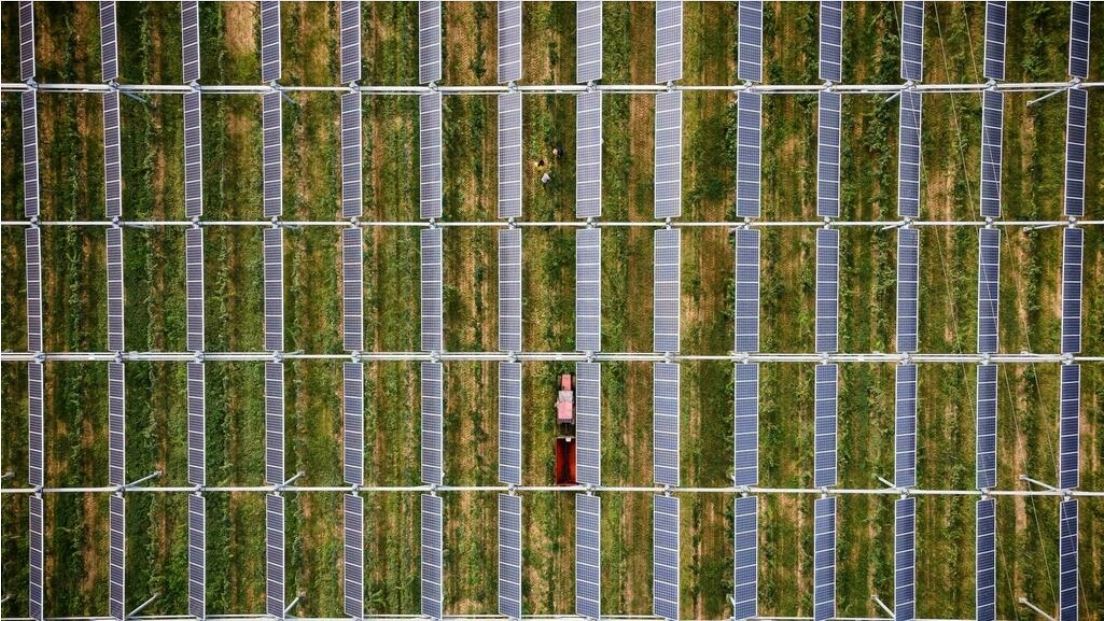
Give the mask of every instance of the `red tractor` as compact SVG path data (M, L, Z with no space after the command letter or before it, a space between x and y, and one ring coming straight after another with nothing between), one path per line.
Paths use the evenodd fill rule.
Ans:
M575 395L574 376L568 372L560 375L556 404L556 421L560 432L555 442L555 477L557 485L576 485L575 417Z

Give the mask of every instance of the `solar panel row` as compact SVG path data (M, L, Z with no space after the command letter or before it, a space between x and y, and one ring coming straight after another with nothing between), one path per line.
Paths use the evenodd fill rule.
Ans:
M502 362L499 367L499 480L506 484L520 485L523 481L521 472L522 462L522 371L520 363Z
M519 92L499 94L498 99L498 218L514 218L522 216L522 96Z
M522 71L522 0L500 0L497 5L498 9L498 82L502 84L515 82L521 79Z
M340 7L340 79L343 84L351 84L360 80L362 76L361 63L361 3L357 0L341 0Z
M815 451L814 468L814 486L820 487L837 485L837 405L838 389L837 385L838 367L834 364L822 364L816 366L814 391L815 423L814 447Z
M344 526L344 613L354 619L364 618L364 513L363 498L354 494L346 494L343 498Z
M276 227L263 229L264 294L264 333L265 349L271 351L282 351L284 347L283 327L284 317L284 307L283 256L282 250L283 238L283 229Z
M895 486L899 488L909 488L916 486L916 453L917 367L912 364L901 364L896 367L895 388Z
M762 43L763 37L762 29L763 13L761 0L740 0L738 7L738 79L747 82L762 82Z
M1058 487L1064 489L1072 489L1079 486L1079 438L1080 374L1080 365L1069 364L1061 366L1060 377L1059 428Z
M602 36L603 28L601 0L577 0L576 5L577 28L576 35L577 50L576 75L576 81L580 83L587 83L602 79Z
M839 264L839 233L838 229L821 228L816 231L817 256L816 275L816 310L815 345L817 353L832 353L838 351Z
M999 309L1000 230L993 228L979 229L978 313L978 353L997 353L999 345L998 331Z
M679 554L680 550L680 498L673 496L655 495L654 499L653 522L653 565L654 569L653 584L653 613L657 616L671 620L679 619L680 580Z
M981 204L981 216L986 217L999 217L1001 213L1001 189L1003 126L1003 111L1004 97L1002 92L990 90L982 93L982 134L981 157L981 182L980 186Z
M1066 152L1064 208L1065 216L1084 216L1085 177L1086 131L1088 96L1085 90L1078 88L1068 89L1067 102Z
M997 395L997 367L990 364L977 366L976 391L976 485L977 489L990 489L996 487Z
M181 0L182 47L182 75L184 84L191 84L199 81L201 73L199 32L199 5L198 0Z
M902 14L901 47L901 78L907 81L922 81L923 68L924 1L920 0L907 0L903 3Z
M678 486L680 482L680 368L678 364L670 363L657 363L654 368L654 472L656 484L663 485Z
M1074 498L1064 498L1059 507L1059 575L1058 612L1057 621L1076 621L1078 617L1078 500Z
M44 462L45 448L44 413L44 387L43 364L39 362L28 363L28 483L33 487L45 486L45 466Z
M281 38L280 5L279 0L260 0L261 33L261 82L268 83L278 81L281 76Z
M111 362L108 366L108 474L109 484L113 486L120 486L126 483L126 467L125 450L126 446L125 401L125 371L123 363Z
M202 215L203 206L202 201L202 106L200 92L190 92L183 95L184 125L184 177L185 215L188 219Z
M125 501L122 495L114 494L109 497L109 613L111 617L119 621L123 621L126 617L125 570Z
M818 150L818 170L817 215L823 217L840 217L840 183L839 179L840 157L841 97L838 93L823 90L819 93Z
M282 215L282 191L283 187L282 168L282 119L281 94L275 91L263 94L262 99L263 169L263 216L269 218Z
M28 81L33 79L36 73L35 62L35 48L34 15L33 2L29 0L21 0L19 4L20 75L22 81Z
M440 81L442 76L441 53L441 0L419 0L418 4L419 16L419 83L424 84L434 83Z
M753 496L737 497L734 501L734 568L733 617L735 621L744 621L758 617L757 594L758 536L757 523L757 497Z
M1082 285L1084 233L1082 229L1070 227L1064 230L1063 241L1061 354L1074 354L1081 352Z
M825 0L820 3L820 16L819 79L839 83L842 79L842 32L843 4L842 0Z
M835 616L836 548L836 497L821 497L816 500L814 506L814 580L813 617L814 621L827 621Z
M751 486L758 485L758 434L759 412L759 365L754 363L735 364L734 375L734 482L736 486Z
M502 352L517 352L522 350L522 238L521 229L501 229L498 236L499 284L499 324L498 347Z
M343 258L342 271L343 315L343 341L344 349L351 352L359 352L364 348L363 339L364 322L363 311L363 265L362 230L358 227L351 227L342 231Z
M420 115L420 218L440 218L442 214L442 132L441 95L437 92L430 92L419 95Z
M498 499L498 613L510 619L520 619L522 612L522 590L521 586L522 564L522 499L518 496L499 494Z
M987 79L998 80L1004 80L1005 74L1006 24L1007 4L1005 0L986 0L986 19L984 36L985 40L984 59L984 75Z
M654 214L656 218L668 218L681 216L681 210L682 96L682 91L668 91L656 94L654 186Z
M918 350L919 277L920 233L918 229L898 228L897 265L896 350L900 353L912 353Z
M680 229L657 229L654 236L654 349L658 352L678 352L680 347L680 274L681 242Z
M42 495L32 495L29 499L29 572L28 605L30 618L40 621L44 618L44 565L45 561L44 542L45 533L44 526L44 501Z
M978 621L995 621L996 617L996 526L995 499L985 498L976 502L975 594L976 617Z
M581 351L600 351L601 344L601 228L589 228L576 230L576 295L575 310L576 350Z
M601 485L601 365L598 363L576 362L576 433L577 481L584 485Z
M761 147L761 94L745 91L739 95L737 102L738 127L737 132L737 177L736 208L738 217L760 217Z
M759 351L760 261L760 238L759 231L754 229L737 229L735 233L735 265L734 318L735 352L755 352Z
M575 608L576 614L589 619L599 619L601 615L601 499L596 496L577 494L575 498L575 549L576 553Z
M440 363L421 363L421 478L424 483L441 485L443 480L443 367Z
M279 620L285 618L285 499L277 494L267 494L266 499L266 614Z
M124 297L123 236L121 227L116 226L107 229L106 262L108 279L107 284L107 344L109 351L118 352L124 350Z
M196 352L201 352L205 350L205 309L204 264L204 233L202 228L194 227L185 230L186 286L186 305L187 323L186 346L189 351Z
M600 217L601 213L602 140L602 95L600 91L579 93L576 100L576 150L577 154L576 167L576 218Z
M271 485L279 485L286 482L284 457L285 413L284 390L284 364L276 362L266 362L265 370L265 482Z
M421 614L432 619L442 619L443 609L443 502L440 497L431 495L421 495L421 587L420 591L421 605Z
M206 505L205 498L198 494L190 494L188 498L188 614L198 619L206 619Z
M364 484L364 387L363 364L350 362L343 365L344 452L344 483L360 486Z
M442 258L443 251L441 228L422 229L420 236L421 258L421 350L426 351L443 351L443 311Z
M682 0L657 0L656 5L656 82L661 84L676 81L682 79L682 29L683 23Z
M341 152L342 174L342 217L347 218L359 217L363 212L362 199L363 186L362 157L362 131L361 94L357 92L341 94Z
M105 173L105 209L107 218L122 217L121 184L121 158L120 135L119 94L116 90L103 94L104 153Z
M1089 44L1090 34L1090 2L1086 0L1072 0L1070 4L1071 8L1069 63L1069 74L1074 77L1084 79L1088 78L1088 60L1090 48Z
M42 284L41 275L41 230L36 227L25 228L25 269L27 304L27 346L29 352L39 352L43 350Z
M106 82L114 82L118 77L116 5L114 0L101 0L99 10L101 45L101 58L102 80Z
M900 92L899 115L899 155L898 178L898 214L903 217L919 218L920 204L921 153L922 97L920 92L907 90Z
M915 574L916 500L912 497L895 500L894 553L894 617L895 621L913 621L915 617Z
M24 187L24 215L29 218L40 216L39 192L40 188L39 179L39 160L37 126L37 91L29 90L21 93L22 127L23 155Z
M205 393L205 365L200 362L188 362L186 371L187 379L186 393L187 397L187 403L188 483L194 485L206 485L206 476Z

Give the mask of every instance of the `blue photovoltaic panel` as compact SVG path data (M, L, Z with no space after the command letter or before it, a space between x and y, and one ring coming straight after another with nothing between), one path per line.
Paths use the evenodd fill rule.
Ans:
M682 91L668 91L656 94L655 149L654 216L659 219L681 216L681 196L682 192L681 177L682 131Z
M999 346L998 330L999 310L1000 230L993 228L979 229L978 315L978 353L996 353Z
M1070 227L1064 230L1062 276L1062 313L1061 336L1061 353L1068 354L1081 353L1082 283L1084 234L1082 229Z
M576 148L577 152L576 169L576 218L600 217L601 212L602 138L602 95L600 91L579 93L576 100Z
M273 227L263 229L264 297L264 333L265 349L269 351L282 351L284 346L283 328L284 310L283 256L282 252L283 232L280 228Z
M917 367L912 364L897 365L895 383L895 486L899 488L909 488L916 486L916 453Z
M266 614L281 620L285 617L285 500L281 495L269 494L265 496L266 502Z
M737 229L735 233L735 306L734 310L735 324L735 351L748 353L759 351L760 265L760 238L759 231L754 229Z
M125 501L122 495L114 494L109 497L109 613L111 617L119 621L126 620L125 571Z
M916 500L912 497L895 500L894 555L894 621L912 621L915 617L915 572Z
M39 180L39 161L37 127L37 92L29 89L21 94L24 182L24 213L28 218L40 215L39 193L40 189Z
M202 215L202 130L201 97L199 92L190 92L183 95L184 125L184 171L185 217L190 218Z
M1064 209L1065 216L1084 216L1085 177L1087 102L1087 91L1079 88L1075 88L1067 90L1067 119Z
M503 84L519 81L522 75L522 0L501 0L497 3L498 13L498 83Z
M680 482L680 471L679 467L680 457L680 368L678 364L670 363L656 363L654 370L654 468L655 481L659 485L679 486Z
M428 92L419 96L420 109L420 218L440 218L442 214L442 131L441 96L439 92Z
M422 229L420 238L421 256L421 350L426 351L443 351L443 327L442 244L442 233L440 228Z
M602 0L577 0L576 5L577 26L576 37L577 52L576 75L576 82L583 83L600 80L602 76Z
M842 22L843 4L842 0L821 0L820 5L820 38L819 79L839 83L842 79Z
M194 485L206 485L206 454L205 383L205 365L201 362L188 362L187 367L187 405L188 483Z
M653 565L654 569L653 582L653 613L657 616L675 621L679 617L680 579L679 553L680 549L680 501L679 497L655 495L654 500L653 522L654 532Z
M680 260L681 254L680 229L660 229L655 231L654 244L654 349L658 352L679 352L680 320Z
M522 350L522 234L520 228L501 229L498 236L499 294L499 329L498 342L499 350L505 352L518 352Z
M987 79L998 80L1004 80L1005 74L1006 18L1007 4L1004 0L986 0L986 12L984 62L984 75Z
M1088 79L1088 66L1090 30L1090 3L1086 0L1072 0L1071 5L1071 10L1069 59L1069 74L1075 78Z
M762 82L762 2L758 0L741 0L738 4L738 79L747 82Z
M124 277L123 254L123 235L121 227L116 226L107 229L106 263L108 279L107 284L107 346L110 351L119 352L124 349Z
M440 0L419 0L419 83L425 84L441 81L441 5Z
M344 613L354 619L364 618L364 511L363 498L354 494L347 494L343 496L344 528Z
M840 193L839 187L840 153L841 97L838 93L822 90L819 94L818 150L818 168L817 215L823 217L839 217L840 209L839 205Z
M575 310L576 350L581 351L601 351L601 228L589 228L576 230L576 306Z
M281 76L281 39L280 0L261 0L260 5L261 31L261 82L268 83L279 80Z
M341 153L342 175L342 217L347 218L359 217L363 211L362 203L363 183L362 150L362 125L361 94L356 92L341 94Z
M20 74L21 80L26 81L33 79L36 72L35 64L34 17L33 1L27 0L21 0L19 4L20 48Z
M823 497L816 500L814 506L814 576L813 617L815 621L827 621L835 617L836 547L836 499L832 497Z
M263 173L263 216L269 218L282 215L282 191L283 187L282 170L282 122L281 93L274 91L262 95Z
M986 498L976 502L976 520L975 595L976 617L978 621L995 621L996 615L996 524L995 499Z
M186 345L188 350L194 352L202 352L205 348L205 303L204 280L204 234L202 228L194 227L185 230L186 270L186 306L187 322Z
M188 614L199 619L204 619L206 615L206 504L204 496L197 494L189 494L188 499Z
M118 79L117 37L116 10L115 0L101 0L99 10L100 23L102 80L106 82L112 82Z
M1071 364L1061 366L1060 379L1059 439L1058 474L1058 486L1062 489L1072 489L1079 486L1079 444L1080 366Z
M912 353L918 350L918 327L919 259L920 233L918 229L900 228L898 232L897 261L897 296L896 319L897 328L896 349L898 353Z
M285 407L284 396L284 364L275 362L267 362L265 366L265 461L266 483L272 485L283 484L286 480L284 469L284 437L285 433L284 422Z
M521 586L522 574L522 499L518 496L499 494L498 499L498 613L510 619L520 619L522 610L522 590Z
M899 115L899 158L898 181L898 214L903 217L915 218L919 217L920 205L922 96L918 91L906 90L900 92Z
M839 230L822 228L817 230L816 241L817 245L815 345L817 353L835 353L838 349L839 266Z
M421 475L423 483L441 485L443 481L443 368L441 363L421 363Z
M25 269L27 304L26 310L27 318L27 351L32 352L39 352L43 350L42 282L41 277L41 230L37 227L25 228Z
M181 1L183 82L187 84L197 82L200 78L201 67L200 60L199 25L199 5L198 0L183 0Z
M44 526L44 503L42 495L32 495L29 499L29 593L28 603L30 616L34 619L41 621L44 617L44 565L45 561L44 546L45 531Z
M344 483L360 486L364 484L364 387L363 364L350 362L343 365L343 381L344 439Z
M39 487L45 485L45 473L44 454L45 450L44 413L44 387L43 364L39 362L28 363L28 483L33 487Z
M340 4L340 79L343 84L353 83L361 79L361 3L357 0L342 0Z
M753 496L737 497L734 502L734 567L733 618L737 621L745 621L758 616L757 591L758 532L757 527L757 497Z
M814 446L815 450L814 471L814 486L818 488L837 485L837 402L838 392L837 381L838 367L834 364L820 364L815 369L815 427Z
M520 485L522 481L522 371L520 363L501 362L499 367L499 480L506 484Z
M443 612L443 502L439 496L421 495L421 592L421 614L432 619L441 619Z
M736 209L738 217L760 217L761 147L761 94L745 91L738 96L737 171Z
M981 182L980 186L981 202L981 216L986 217L999 217L1001 213L1001 185L1003 130L1003 111L1004 97L1002 91L988 90L982 93L982 133L981 156Z
M599 619L601 615L601 566L600 562L601 552L601 499L596 496L577 494L575 498L576 504L575 514L576 518L575 527L576 574L575 583L575 613L589 619Z
M121 182L121 162L119 92L114 90L103 94L104 152L105 174L105 209L107 218L122 217Z
M520 92L499 94L498 99L498 218L516 218L521 216L522 210L522 96Z
M734 366L734 485L739 486L753 486L759 484L758 475L759 380L759 365L755 363L741 363Z
M977 366L976 403L976 488L981 489L990 489L996 487L997 395L997 369L994 364Z
M601 485L601 363L578 362L576 366L576 432L577 482L583 485Z
M1076 621L1078 617L1078 500L1074 498L1064 498L1059 507L1060 532L1059 545L1059 586L1058 603L1059 609L1057 621Z
M656 5L656 82L660 84L676 81L682 79L682 39L683 13L682 0L657 0Z
M125 449L126 444L125 401L125 371L123 363L111 362L108 366L108 412L109 424L108 428L109 484L113 486L120 486L126 484Z
M903 2L901 40L901 78L907 81L922 81L923 68L924 1L920 0L912 0Z
M343 307L343 346L346 351L357 352L364 349L363 342L364 321L363 312L363 264L362 231L359 227L342 230L342 285Z

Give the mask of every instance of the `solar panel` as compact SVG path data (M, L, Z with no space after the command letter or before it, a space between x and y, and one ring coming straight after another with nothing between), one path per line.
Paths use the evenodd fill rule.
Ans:
M363 311L363 264L362 231L359 227L344 229L342 233L343 251L342 277L343 307L343 348L351 352L358 352L364 348L363 339L364 322Z
M498 249L499 271L499 328L498 345L500 350L506 352L517 352L522 350L522 235L520 229L504 229L499 231Z
M839 293L839 230L822 228L817 230L816 240L817 248L816 283L816 325L815 344L817 353L830 353L838 351L838 315Z
M281 620L285 615L285 500L282 496L275 494L267 494L266 499L266 614Z
M32 619L40 620L44 618L44 566L45 562L44 541L44 502L41 495L32 495L29 499L29 599L29 612Z
M187 323L186 346L189 351L202 352L205 348L205 303L204 280L204 233L201 227L185 229L186 281L186 305Z
M1086 0L1072 0L1070 4L1071 8L1069 63L1069 74L1075 78L1088 79L1088 60L1090 48L1090 3Z
M655 231L654 242L654 347L656 352L679 352L680 322L680 272L681 246L679 229L659 229Z
M359 92L341 94L341 150L342 172L342 217L347 218L359 217L363 210L362 194L363 190L362 153L362 129L361 96Z
M37 92L29 89L21 94L24 182L24 208L25 216L29 218L40 215L39 193L40 189L39 178L39 161L37 127Z
M1078 617L1078 500L1074 498L1064 498L1059 507L1060 511L1059 522L1060 529L1059 548L1059 566L1058 621L1076 621Z
M656 218L679 217L681 212L682 99L682 91L668 91L656 94L654 212Z
M738 78L743 81L752 82L762 82L762 2L758 0L740 0L738 8L739 34L738 51Z
M736 621L743 621L758 617L757 594L758 539L757 518L758 500L756 496L737 497L734 501L734 572L733 617Z
M107 262L108 284L107 291L108 295L107 306L107 344L110 351L118 352L124 350L124 295L123 242L122 229L118 227L107 228Z
M814 487L832 486L837 484L837 405L838 389L837 385L838 367L834 364L822 364L815 367L815 456Z
M981 158L981 216L986 217L999 217L1001 213L1001 188L1003 125L1003 108L1004 98L1002 92L990 90L982 93L982 135Z
M120 495L114 494L109 497L109 613L112 618L123 621L126 617L125 576L125 499Z
M600 91L579 93L576 100L576 136L577 140L576 181L576 217L580 218L597 217L601 216L602 138L602 95Z
M914 487L916 483L916 425L917 367L912 364L897 365L895 383L895 486L902 488Z
M20 47L20 70L21 80L26 81L32 80L36 73L35 63L34 18L33 2L29 0L22 0L19 5Z
M1082 283L1082 266L1084 238L1083 230L1071 227L1065 229L1063 239L1062 296L1061 353L1080 353L1081 347Z
M260 0L261 31L261 80L265 83L275 82L281 78L281 38L280 5L279 0Z
M282 170L282 122L281 93L275 91L266 93L262 96L263 170L263 216L269 218L282 215L282 191L283 187Z
M442 150L441 95L437 92L422 93L419 98L420 111L420 218L440 218L442 214Z
M836 548L836 497L823 497L816 500L814 506L814 573L813 620L818 621L827 621L835 616Z
M739 486L750 486L757 485L759 481L758 475L759 463L758 455L759 401L759 365L754 363L743 363L734 365L734 485Z
M36 227L31 227L24 230L25 240L25 262L27 301L27 334L28 352L39 352L43 350L43 338L41 262L41 230Z
M823 217L839 217L840 181L839 182L840 156L841 96L836 92L821 91L818 96L819 105L818 138L818 170L817 215Z
M419 83L425 84L441 81L442 72L441 57L441 5L440 0L419 0Z
M442 485L443 479L443 366L439 363L421 363L421 475L423 483Z
M520 363L502 362L499 367L499 480L506 484L520 485L522 481L521 469L522 465L522 371Z
M895 500L894 566L894 618L898 621L912 621L915 617L915 542L916 500L912 497Z
M181 3L183 82L187 84L197 82L200 78L201 71L200 58L199 28L199 5L198 0L182 0Z
M361 63L361 9L359 0L342 0L340 4L340 79L343 84L350 84L358 81L362 78Z
M819 79L839 83L842 79L842 30L843 4L842 0L825 0L820 3L820 14Z
M112 82L118 79L117 46L116 17L116 8L114 0L101 0L99 10L100 23L102 80L106 82Z
M121 184L121 160L119 110L119 95L117 91L111 91L103 94L104 151L105 173L105 209L107 218L122 217Z
M522 96L519 92L499 94L498 99L498 218L514 218L522 216Z
M990 497L977 501L976 506L975 599L977 621L995 621L996 617L996 525L995 500Z
M986 21L985 28L984 75L987 79L998 80L1004 80L1005 76L1006 19L1007 3L1003 0L987 0L986 5Z
M998 331L999 307L1000 229L983 228L979 230L979 266L978 289L978 353L996 353L999 346Z
M678 486L680 482L680 369L679 364L667 363L656 363L654 370L654 472L656 483L662 485Z
M898 175L898 214L903 217L914 218L919 217L920 205L922 98L921 92L906 90L900 92L899 115L899 152Z
M656 82L661 84L676 81L682 79L682 32L683 20L681 0L656 0Z
M283 248L283 229L276 227L263 229L264 288L265 292L264 306L265 322L264 339L266 349L270 351L282 351L284 347L283 327L284 317Z
M577 229L576 234L576 306L575 311L576 347L577 351L601 351L601 228Z
M993 365L981 365L977 367L976 400L976 488L981 489L990 489L996 487L997 395L997 368Z
M1060 378L1059 431L1058 486L1063 489L1072 489L1079 486L1079 457L1080 365L1061 365Z
M123 363L111 362L108 366L108 449L109 462L108 466L109 484L113 486L120 486L126 484L125 451L126 440L125 407L125 372Z
M443 351L443 302L442 273L442 234L440 228L422 229L420 238L421 254L421 347L422 351Z
M576 67L576 82L583 83L600 80L602 76L602 35L603 31L602 8L602 0L577 0L576 5L577 28L576 35L577 40Z
M903 2L902 17L901 44L901 78L907 81L922 81L923 67L923 40L924 18L924 2L920 0L907 1Z
M45 475L44 454L45 450L44 413L44 387L43 364L38 362L28 363L28 483L33 487L39 487L45 485Z
M760 237L758 229L737 229L735 233L735 306L734 310L735 324L735 352L758 352L759 346L760 274L759 270L760 252Z
M498 11L498 83L503 84L521 80L522 70L522 2L518 0L501 0L497 3Z
M601 365L597 363L580 362L576 364L576 432L577 480L581 485L601 485Z
M356 620L364 617L364 513L363 498L354 494L347 494L343 496L344 522L344 613Z
M421 495L421 614L432 619L441 619L443 612L443 502L439 496Z
M187 397L187 403L188 483L194 485L206 485L206 459L205 378L205 364L197 362L188 362L186 371L187 379L186 393Z
M657 616L673 620L679 618L680 576L679 554L680 550L680 498L673 496L655 495L654 500L654 509L653 513L654 535L653 564L654 568L653 587L653 613Z
M284 399L284 364L275 362L267 362L265 366L265 461L266 483L273 485L283 484L286 480L284 469L284 436L285 432L284 423L285 406Z
M601 498L594 496L575 494L575 549L576 553L575 604L575 613L588 619L600 619L601 613Z
M918 229L900 228L898 232L897 256L896 349L899 353L916 352L918 348L919 279L920 233Z
M199 619L206 619L206 502L203 496L191 493L188 497L188 614Z
M202 215L202 128L201 97L199 92L190 92L183 95L184 122L184 171L185 217L192 218Z
M344 363L343 369L344 447L344 483L360 486L364 484L364 386L363 365L359 363Z
M521 585L522 563L522 502L519 496L500 494L498 498L498 613L512 619L520 619L522 611L522 590Z
M1087 91L1078 88L1068 89L1067 111L1064 211L1066 216L1084 216L1085 176L1086 134L1087 106L1088 102Z
M739 95L737 102L738 122L737 142L737 161L736 208L738 217L760 217L761 147L761 94L745 91Z

